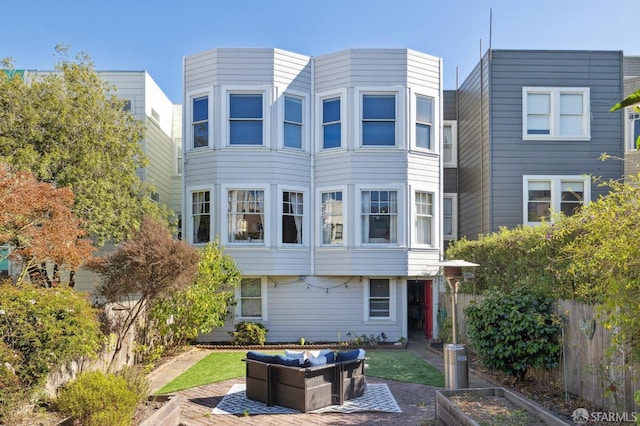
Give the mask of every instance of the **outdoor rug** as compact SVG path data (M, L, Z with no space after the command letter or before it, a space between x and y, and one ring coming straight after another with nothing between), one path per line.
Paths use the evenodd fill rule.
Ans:
M366 390L363 396L346 401L343 405L333 405L324 407L310 412L312 413L344 413L367 412L377 412L400 413L402 412L396 401L386 384L367 384ZM213 409L212 414L245 414L249 415L268 414L296 414L301 411L279 406L267 406L262 402L251 400L246 397L245 384L235 384L232 387L217 406Z

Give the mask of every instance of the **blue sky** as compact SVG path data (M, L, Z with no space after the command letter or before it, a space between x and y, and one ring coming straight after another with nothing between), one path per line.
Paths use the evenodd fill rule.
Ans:
M152 0L36 0L28 1L0 0L3 35L0 39L0 58L12 57L17 68L51 70L55 62L55 45L63 43L71 46L73 52L85 52L91 55L98 70L147 70L174 103L181 103L181 63L184 56L218 47L274 47L312 56L317 56L349 48L381 47L408 48L444 58L444 88L456 88L456 69L461 83L479 60L481 45L484 52L490 45L495 49L562 49L623 50L626 55L640 55L640 0L449 0L445 1L423 0L296 0Z

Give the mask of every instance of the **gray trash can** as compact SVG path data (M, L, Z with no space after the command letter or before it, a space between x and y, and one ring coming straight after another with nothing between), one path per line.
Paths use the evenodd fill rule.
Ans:
M445 389L461 389L468 388L468 363L466 346L462 344L445 344L444 349L445 387Z

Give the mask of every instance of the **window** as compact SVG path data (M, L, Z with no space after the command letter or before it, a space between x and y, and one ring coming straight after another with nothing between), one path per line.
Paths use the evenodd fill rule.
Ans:
M132 112L132 101L129 99L124 99L123 102L122 110L128 112Z
M343 243L344 224L343 213L343 195L342 191L321 192L322 214L322 245L339 245Z
M228 190L228 241L232 243L243 243L264 244L264 217L265 209L264 190L245 189L247 190Z
M322 100L322 148L324 149L337 148L341 147L341 101L340 97L336 97Z
M457 239L457 194L443 194L443 204L442 208L443 226L443 240L453 240Z
M432 243L433 227L433 194L426 192L416 192L415 195L416 222L415 226L416 244L431 245Z
M192 231L193 229L192 239L193 243L205 243L210 241L210 228L211 224L210 213L210 191L197 191L192 193L192 205L191 209L192 217Z
M5 275L9 275L10 269L10 264L8 258L8 257L10 253L10 248L8 244L2 244L4 245L0 245L0 276Z
M282 243L298 244L302 244L303 220L303 193L297 192L285 191L283 194L282 230Z
M395 279L385 278L369 278L367 283L364 286L364 321L396 320L396 284Z
M303 101L300 97L286 96L284 98L284 146L289 148L302 149L303 121Z
M552 221L551 212L561 213L567 216L573 215L579 208L589 202L590 198L590 182L588 177L582 176L553 177L543 176L524 176L524 223L532 225L540 223L544 221Z
M366 94L362 96L362 146L395 146L396 126L396 100L395 95L378 95Z
M240 318L247 318L262 319L262 315L263 311L262 306L262 288L261 279L257 278L253 278L251 279L242 279L240 286L239 308Z
M639 149L640 141L640 113L635 111L632 107L627 110L628 114L628 117L626 135L626 151L634 151Z
M362 243L397 243L397 191L391 190L373 190L371 191L362 191Z
M589 96L589 88L543 88L523 87L523 139L528 140L586 140L590 138L590 112L589 107L590 103Z
M442 159L444 167L457 167L457 123L454 121L445 121L443 124L443 144Z
M416 96L416 147L430 150L433 149L432 144L432 133L434 112L433 111L433 98L422 96Z
M229 94L229 145L263 145L263 94Z
M202 97L194 98L192 101L192 126L193 148L207 147L209 144L209 96L204 96Z
M178 174L182 174L183 168L183 157L182 138L176 138L175 142L176 150L176 173Z

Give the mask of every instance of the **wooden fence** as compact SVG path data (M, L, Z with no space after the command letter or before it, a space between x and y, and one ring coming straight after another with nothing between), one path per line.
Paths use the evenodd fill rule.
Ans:
M637 365L631 365L620 350L612 350L611 341L611 331L603 327L603 322L598 313L599 307L565 300L558 300L555 305L556 312L564 318L564 325L562 332L563 351L558 368L542 371L533 371L532 374L539 376L544 375L546 380L552 380L560 384L568 395L587 400L608 411L617 412L640 412L640 405L635 402L634 395L640 388L640 375ZM469 344L464 313L464 308L473 301L479 301L482 297L459 293L456 308L458 342ZM451 309L451 294L441 293L439 299L440 306L446 307L448 314Z

